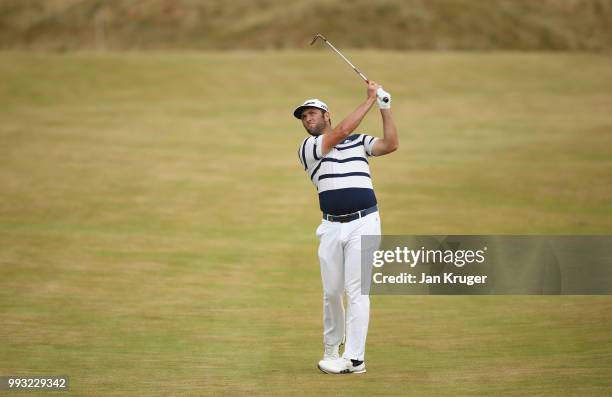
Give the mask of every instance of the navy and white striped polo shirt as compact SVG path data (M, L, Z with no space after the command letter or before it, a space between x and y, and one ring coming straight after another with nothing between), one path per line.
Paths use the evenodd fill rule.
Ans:
M316 187L319 195L320 209L325 213L335 215L348 214L374 206L377 202L371 179L369 165L367 157L372 156L372 148L375 141L379 138L363 134L352 134L322 157L322 135L309 137L304 140L298 151L300 162Z

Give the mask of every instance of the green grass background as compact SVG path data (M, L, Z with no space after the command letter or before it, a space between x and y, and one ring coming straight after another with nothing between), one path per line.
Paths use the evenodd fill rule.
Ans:
M306 134L290 112L306 98L318 96L329 104L336 123L365 97L365 88L338 59L324 51L288 52L170 53L79 53L67 55L3 52L0 59L0 374L68 374L73 395L354 395L383 396L407 395L604 396L612 393L612 300L606 296L493 296L489 297L373 296L366 376L322 376L315 367L322 353L321 289L314 231L320 219L315 190L298 162L297 148ZM612 72L610 55L531 53L453 53L349 51L347 55L391 93L400 136L399 152L370 161L385 234L609 234L612 229ZM374 108L357 131L380 135L380 117Z

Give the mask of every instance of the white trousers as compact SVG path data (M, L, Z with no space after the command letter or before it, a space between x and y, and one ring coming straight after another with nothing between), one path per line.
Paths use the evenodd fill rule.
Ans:
M380 236L381 232L379 212L374 212L354 221L342 223L323 220L316 233L320 241L318 252L320 263L323 291L323 338L326 345L340 345L346 336L343 358L364 361L366 340L368 328L370 303L368 294L362 296L361 283L361 235L375 235ZM346 318L343 302L343 295L346 290L347 298L347 313ZM373 251L379 247L367 247Z

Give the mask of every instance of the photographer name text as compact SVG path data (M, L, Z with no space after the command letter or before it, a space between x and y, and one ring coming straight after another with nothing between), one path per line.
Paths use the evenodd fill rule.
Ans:
M485 284L488 276L486 275L457 275L451 272L446 272L439 275L430 275L426 273L421 273L420 277L414 274L404 273L396 275L385 275L379 272L373 274L373 281L377 284L438 284L462 284L471 286L478 284Z

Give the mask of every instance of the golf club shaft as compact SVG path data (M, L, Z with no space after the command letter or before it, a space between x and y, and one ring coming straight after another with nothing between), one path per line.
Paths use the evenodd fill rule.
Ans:
M349 64L358 75L367 83L369 83L369 81L365 75L355 66L338 50L331 43L325 39L325 43Z
M365 75L354 65L330 42L323 36L318 33L313 40L311 45L315 42L317 38L320 38L334 51L349 65L350 65L357 74L369 85L369 81ZM383 102L388 103L390 99L385 96L380 98Z

